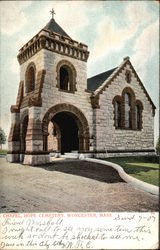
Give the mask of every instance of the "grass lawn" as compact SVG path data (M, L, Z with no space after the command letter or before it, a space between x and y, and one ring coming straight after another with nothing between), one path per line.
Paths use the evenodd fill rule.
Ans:
M7 150L2 150L4 149L0 150L0 155L5 154L7 154Z
M111 158L107 158L104 160L109 161L115 163L119 165L123 168L126 173L138 179L151 184L158 186L159 184L159 168L158 157L150 156L152 157L123 157Z

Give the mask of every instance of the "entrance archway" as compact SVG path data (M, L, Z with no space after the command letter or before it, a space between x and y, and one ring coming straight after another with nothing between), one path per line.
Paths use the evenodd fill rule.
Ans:
M74 117L70 113L66 112L60 112L53 117L53 121L59 126L61 135L60 136L60 143L61 147L60 150L62 154L65 152L70 152L74 150L79 150L79 144L78 131L78 127L76 122L75 121Z
M89 149L89 128L87 120L82 112L76 107L70 104L69 104L63 103L65 104L58 104L50 108L45 115L42 122L43 140L43 150L48 151L47 145L48 146L47 140L48 138L48 125L50 121L54 124L56 124L59 129L57 133L56 134L57 140L57 144L58 146L57 151L62 153L67 152L74 151L72 150L81 151L88 151Z

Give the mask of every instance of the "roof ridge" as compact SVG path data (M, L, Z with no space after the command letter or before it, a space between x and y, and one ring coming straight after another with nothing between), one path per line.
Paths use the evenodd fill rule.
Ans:
M110 69L106 71L100 73L91 77L87 78L87 80L95 77L108 72L113 70L113 71L117 69L119 67L115 67L115 68Z
M87 79L87 89L91 91L96 94L96 93L100 88L101 90L101 86L103 86L104 82L106 82L107 79L110 78L110 77L117 68L116 66L115 68L113 68L109 70L103 72L99 74Z
M112 77L114 77L115 74L125 65L128 60L129 62L129 58L127 56L127 58L123 60L117 68L115 68L115 69L107 79L94 91L95 96L96 95L100 94L101 91L107 83L108 82L109 82Z
M106 88L107 84L111 83L111 82L113 79L117 74L125 65L127 63L129 63L137 79L137 80L141 86L149 101L152 106L153 114L154 116L156 107L154 104L151 98L146 89L137 73L129 59L129 57L126 57L115 71L113 71L111 75L94 91L92 95L95 97L100 95L103 91Z

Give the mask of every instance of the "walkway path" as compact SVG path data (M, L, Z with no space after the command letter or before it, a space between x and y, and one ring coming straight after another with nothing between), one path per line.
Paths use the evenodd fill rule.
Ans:
M113 168L93 163L78 160L70 161L71 160L58 161L43 167L34 167L17 164L8 163L5 159L0 158L0 211L3 212L76 212L80 211L86 212L93 211L97 212L104 211L158 211L158 198L155 196L134 188L122 180L118 174Z

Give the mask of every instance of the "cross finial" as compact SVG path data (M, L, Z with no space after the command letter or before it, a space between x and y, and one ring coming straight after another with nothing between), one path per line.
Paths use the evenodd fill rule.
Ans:
M52 16L53 20L54 19L54 15L57 13L55 13L53 7L52 10L50 12Z

